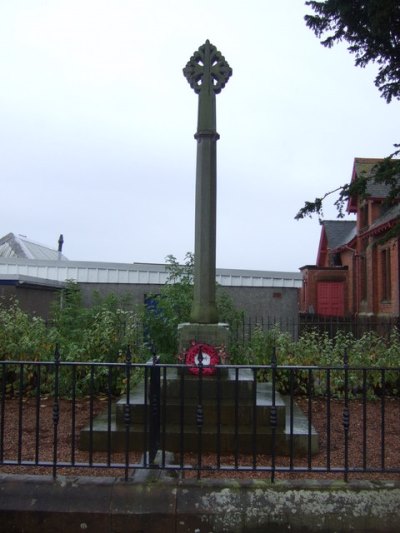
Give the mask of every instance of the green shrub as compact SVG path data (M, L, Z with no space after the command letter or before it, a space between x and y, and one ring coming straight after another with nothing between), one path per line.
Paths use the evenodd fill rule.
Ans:
M179 265L173 255L168 258L169 281L155 297L156 309L135 308L129 300L118 298L114 295L103 298L97 295L91 308L83 307L80 286L70 281L60 295L60 302L54 307L51 325L47 326L42 318L22 312L17 300L0 300L0 360L23 361L53 361L56 345L60 351L61 361L82 363L86 361L124 363L128 346L131 351L132 362L146 362L154 349L158 355L162 354L161 362L177 362L177 324L189 320L193 296L192 276L193 256L187 253L184 265ZM333 338L314 329L304 332L297 341L276 326L266 332L259 324L253 331L246 345L231 344L228 348L232 364L271 365L274 356L278 366L289 366L276 371L277 385L280 391L301 394L327 395L327 373L324 369L294 370L293 366L330 366L330 393L341 398L345 392L343 367L346 353L348 366L352 369L347 370L348 394L356 398L365 393L371 397L382 393L396 395L400 392L399 372L394 369L400 366L400 334L396 328L387 341L374 332L367 332L358 340L350 333L338 332ZM73 371L71 367L60 367L59 384L61 394L70 395L75 377L77 394L105 391L111 386L112 394L120 394L127 385L123 368L113 371L109 380L108 368L96 368L92 376L85 365L77 365ZM51 366L43 368L40 373L34 365L24 365L22 380L17 365L10 366L1 377L6 383L6 389L10 394L20 390L20 382L24 383L24 392L34 389L39 380L43 393L54 389L54 370ZM243 321L242 313L236 310L227 294L218 286L217 295L220 319L235 327ZM257 371L257 378L262 381L271 381L271 368ZM132 384L140 379L143 373L135 370L132 374ZM364 374L361 367L378 368ZM143 341L144 333L150 342L147 346ZM388 368L383 373L378 367Z
M193 300L193 279L194 257L192 253L187 253L183 265L179 263L174 256L170 255L166 258L168 275L166 284L161 289L160 294L151 296L153 306L144 309L142 317L144 328L149 344L161 358L162 363L176 363L178 354L178 324L189 322ZM216 302L220 322L225 322L231 325L239 323L242 319L242 313L235 308L231 298L222 287L217 286L216 295Z
M327 333L319 333L316 329L305 332L297 341L293 341L290 335L275 327L265 332L260 325L253 330L250 340L236 359L234 363L243 364L271 365L273 354L275 354L277 366L332 367L329 372L330 382L330 393L337 397L343 397L345 393L345 377L344 366L346 353L348 367L353 368L347 371L348 391L349 397L359 397L363 394L364 378L362 367L386 367L384 377L380 370L370 370L366 374L365 392L369 398L383 393L399 395L400 389L399 371L389 369L400 366L400 333L394 329L388 342L374 332L366 332L360 339L356 339L351 333L339 332L331 339ZM325 369L297 370L288 368L276 370L277 387L282 393L310 394L323 396L327 394L327 373ZM271 381L271 369L258 371L258 380Z
M127 309L127 304L113 295L103 299L97 296L94 307L88 309L83 307L80 289L76 283L70 281L61 293L59 304L54 307L51 325L47 327L43 319L21 311L17 300L0 302L0 356L1 360L23 361L53 361L57 345L61 362L124 362L128 346L132 353L132 362L140 362L145 360L142 348L142 328L137 310ZM73 385L73 378L76 378L76 393L85 395L90 389L94 392L107 390L109 385L107 368L95 368L96 377L91 380L87 365L74 367L60 366L59 375L60 394L70 396ZM22 380L17 366L10 366L6 371L7 390L15 392L20 390L20 381L24 383L24 393L34 389L39 378L42 394L54 390L54 367L42 367L40 374L37 366L24 365ZM111 383L112 393L119 394L126 385L123 370L113 372Z
M51 355L52 347L49 343L48 333L45 322L42 318L26 313L20 309L19 302L15 299L8 300L0 299L0 360L45 360Z

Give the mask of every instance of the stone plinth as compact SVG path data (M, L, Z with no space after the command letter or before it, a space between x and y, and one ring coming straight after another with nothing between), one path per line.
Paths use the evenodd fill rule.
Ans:
M200 402L202 414L201 449L204 453L217 451L222 454L242 453L246 454L255 453L270 454L274 444L277 455L302 455L318 453L318 436L313 427L309 427L308 420L298 407L276 391L274 401L271 383L261 383L254 381L253 371L241 368L237 375L235 368L229 368L227 372L217 371L217 375L201 377L178 373L177 368L168 368L164 379L161 380L161 428L165 428L165 432L161 434L161 448L177 453L197 452L199 444L199 431L197 416ZM110 420L106 412L99 416L93 424L93 432L90 436L90 427L83 429L80 435L80 449L89 449L90 441L94 451L106 451L109 443L113 452L126 450L126 428L124 420L126 413L127 399L123 396L118 402ZM131 450L142 451L148 438L149 422L151 415L151 403L145 392L150 389L142 383L133 390L129 399L130 420L131 418L129 446ZM274 434L270 422L273 408L276 413L276 429Z
M183 323L178 326L178 349L179 353L182 353L190 347L192 341L202 344L208 344L214 346L227 346L229 341L229 325L224 323L213 324L191 323Z

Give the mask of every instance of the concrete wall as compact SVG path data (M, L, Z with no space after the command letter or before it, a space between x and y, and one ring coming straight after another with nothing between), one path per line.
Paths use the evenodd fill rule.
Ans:
M298 301L299 289L283 287L223 287L219 286L217 290L224 291L231 297L236 308L243 311L248 319L262 319L283 324L288 322L292 325L298 322ZM23 310L31 313L34 312L46 319L50 317L52 304L58 301L60 287L24 285L0 285L0 296L17 298ZM102 297L112 294L120 296L129 296L133 304L144 304L146 295L159 293L163 285L152 284L112 283L86 283L79 283L82 293L84 305L89 306L93 303L93 298L95 291Z
M29 313L34 313L42 317L47 321L50 317L53 304L57 303L59 299L59 289L55 288L49 288L29 286L7 285L0 285L0 297L6 301L12 299L18 300L21 309Z
M84 305L89 307L92 305L94 293L97 292L103 298L111 294L114 294L120 297L127 296L131 299L133 304L143 304L145 301L145 296L151 294L158 294L160 291L163 285L151 284L135 284L113 283L79 283L82 293Z
M295 288L266 288L242 287L223 287L232 298L237 308L245 310L246 315L253 318L270 317L275 317L276 319L297 318L298 314L298 307L299 289Z
M284 321L288 319L292 321L297 320L298 312L298 299L299 289L295 288L259 287L218 287L218 290L225 291L232 299L237 308L244 311L246 316L251 318L272 317ZM145 295L152 294L156 294L160 292L162 285L102 283L80 283L85 305L91 306L94 291L97 291L103 297L109 294L116 294L120 296L126 295L130 295L134 303L144 303Z

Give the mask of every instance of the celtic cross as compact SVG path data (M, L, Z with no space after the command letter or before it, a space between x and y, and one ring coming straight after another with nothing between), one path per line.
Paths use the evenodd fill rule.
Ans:
M216 252L216 142L219 138L216 128L216 110L215 97L225 86L232 73L231 69L222 54L207 40L192 56L183 70L184 75L195 93L199 95L198 110L198 125L195 137L197 142L196 185L195 220L195 250L194 273L194 299L191 316L191 323L214 324L218 322L218 316L215 299Z
M184 75L192 88L199 96L199 114L198 131L212 130L216 128L215 104L215 94L219 94L224 87L232 74L232 70L225 59L215 46L207 40L192 56L183 70Z
M225 85L232 73L232 70L220 52L207 40L205 44L200 47L193 55L183 70L184 74L190 85L198 95L202 90L208 90L212 89L215 94L219 93Z

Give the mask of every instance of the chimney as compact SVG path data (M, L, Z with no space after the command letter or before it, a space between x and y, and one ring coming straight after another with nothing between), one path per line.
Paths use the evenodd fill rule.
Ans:
M64 241L63 236L64 235L60 234L58 242L58 260L61 260L62 254L62 249Z

